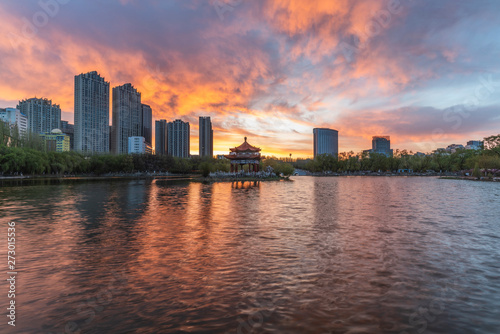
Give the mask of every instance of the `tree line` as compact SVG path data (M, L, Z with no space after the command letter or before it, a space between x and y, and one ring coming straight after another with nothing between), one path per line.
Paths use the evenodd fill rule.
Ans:
M478 150L457 149L455 153L439 152L429 155L415 155L410 153L405 150L401 151L396 151L395 155L389 157L382 154L370 153L362 153L356 154L352 151L347 153L340 153L338 157L330 155L319 155L314 159L294 161L294 167L314 172L351 172L368 171L375 172L379 171L386 172L391 172L401 170L412 170L416 172L424 173L429 171L436 172L455 172L478 169L491 170L500 169L500 135L488 137L484 139L484 147Z
M0 175L59 175L63 174L78 175L93 175L143 173L163 173L167 172L184 174L191 173L202 173L205 177L211 172L221 171L222 172L230 172L230 162L225 159L202 158L196 157L187 159L174 157L167 155L149 155L145 154L119 155L104 154L100 155L87 155L76 152L47 152L44 140L39 135L28 132L21 137L16 127L10 127L7 123L0 121ZM291 175L294 171L292 166L275 159L268 159L261 162L261 170L271 166L277 174Z

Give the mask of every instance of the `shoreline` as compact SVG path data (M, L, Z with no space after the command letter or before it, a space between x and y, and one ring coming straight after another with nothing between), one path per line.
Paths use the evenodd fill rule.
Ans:
M444 176L439 178L439 179L450 180L462 180L467 181L486 182L500 182L500 177L491 177L493 178L485 177L480 177L480 178L469 176Z

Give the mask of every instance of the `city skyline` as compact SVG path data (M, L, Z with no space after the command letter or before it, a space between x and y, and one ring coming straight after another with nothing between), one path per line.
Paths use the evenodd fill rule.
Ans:
M61 105L62 119L73 123L74 110L71 80L75 74L97 71L113 85L131 82L143 95L143 102L152 106L154 120L180 118L191 123L191 154L198 152L197 122L198 114L214 118L214 154L222 153L246 135L265 151L277 156L312 156L310 132L315 126L339 129L340 151L363 151L373 135L391 134L394 148L426 152L450 143L482 138L497 131L500 125L497 115L500 105L500 77L494 54L500 49L496 36L499 32L493 15L500 6L488 0L459 6L448 0L436 4L430 1L399 1L399 6L390 7L388 2L353 1L320 1L315 3L268 0L254 3L242 2L229 9L192 1L175 1L148 6L136 1L109 1L102 8L89 2L73 1L59 5L51 16L35 1L1 3L0 9L6 34L0 41L0 49L3 59L0 69L4 75L0 82L0 107L14 107L19 100L41 95ZM127 24L105 20L109 12L130 19ZM48 17L47 22L33 24L34 14ZM138 25L148 30L147 38L134 30ZM156 20L157 14L168 19Z

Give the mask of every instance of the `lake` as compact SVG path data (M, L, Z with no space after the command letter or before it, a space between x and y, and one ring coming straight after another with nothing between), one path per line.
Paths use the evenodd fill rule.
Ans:
M3 233L7 233L7 222L16 221L16 265L18 272L16 287L16 327L8 332L30 333L392 333L499 333L500 326L500 184L413 177L296 177L291 181L206 184L163 179L47 182L18 181L0 186L0 210ZM7 307L7 283L0 301L1 308ZM7 320L4 314L0 332L7 332Z

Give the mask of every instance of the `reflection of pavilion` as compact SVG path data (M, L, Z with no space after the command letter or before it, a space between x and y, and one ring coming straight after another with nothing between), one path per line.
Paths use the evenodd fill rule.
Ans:
M229 159L231 164L231 172L239 172L239 166L241 166L240 170L243 170L244 165L249 164L249 172L259 172L259 164L261 159L260 148L255 147L251 145L247 142L247 137L245 137L245 142L239 146L229 150L231 151L229 155L225 155L225 158Z
M234 183L233 181L231 187L234 189L244 189L259 188L260 186L260 182L258 181L235 181Z

